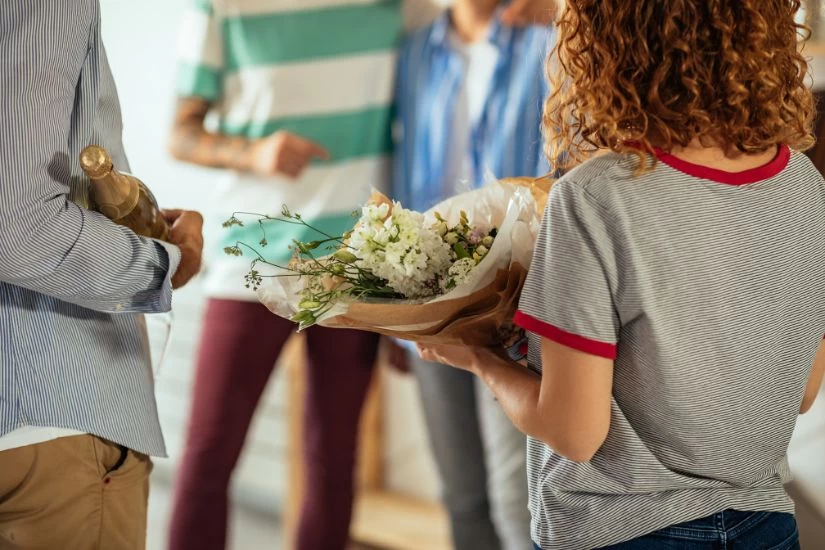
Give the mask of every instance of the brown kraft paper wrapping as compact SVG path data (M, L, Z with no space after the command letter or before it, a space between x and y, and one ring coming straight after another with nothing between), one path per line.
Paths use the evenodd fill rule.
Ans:
M346 314L325 320L321 324L328 327L356 329L423 343L457 344L487 346L498 344L512 330L512 322L527 272L521 264L512 264L509 270L499 270L493 282L469 295L462 298L419 304L410 304L403 301L375 303L356 302L351 304ZM430 325L425 328L408 331L394 330L387 327L390 320L393 326Z

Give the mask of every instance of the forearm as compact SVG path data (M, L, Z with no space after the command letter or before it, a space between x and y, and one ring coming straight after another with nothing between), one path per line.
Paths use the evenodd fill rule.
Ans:
M208 167L250 172L252 168L252 142L246 138L209 132L204 128L204 120L210 107L208 102L195 98L182 98L178 103L169 148L170 154L178 160Z
M473 370L493 392L507 416L521 432L548 445L558 454L572 461L581 462L589 461L604 441L609 420L609 407L605 430L593 430L585 420L594 412L586 407L582 409L576 400L557 392L550 391L542 386L547 380L510 359L486 354L484 361L475 361Z
M19 0L1 4L0 14L0 72L6 76L0 80L0 114L5 134L0 144L0 281L101 311L160 311L169 307L169 285L165 282L178 264L177 248L171 246L167 249L69 201L71 173L70 144L76 135L92 131L91 125L77 133L71 124L76 120L79 80L88 95L98 81L105 85L109 69L103 62L93 70L83 64L89 55L88 42L97 15L92 2L77 3L70 0L34 3ZM38 44L37 55L31 55L31 44ZM109 139L120 139L112 134Z
M170 278L179 263L179 254L175 246L161 244L138 236L128 229L114 224L99 214L82 209L62 198L57 198L64 203L60 209L48 203L24 216L19 216L17 223L4 225L0 254L0 280L91 309L107 312L133 312L148 313L166 311L171 307L171 293Z
M538 408L541 388L541 377L524 366L507 358L492 355L476 362L472 370L491 390L505 413L517 429L523 433L532 437L542 439L540 417Z

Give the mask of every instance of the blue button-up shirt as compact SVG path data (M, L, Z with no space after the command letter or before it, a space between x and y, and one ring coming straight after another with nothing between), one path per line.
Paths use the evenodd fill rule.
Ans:
M171 305L170 275L177 268L179 250L142 237L79 205L87 202L88 182L79 167L78 154L87 144L96 143L108 149L118 169L128 170L121 140L121 118L115 86L101 41L98 0L57 0L42 2L3 0L0 4L0 249L0 436L27 425L64 428L96 434L148 454L163 455L165 450L156 411L148 344L142 313L167 311Z
M457 97L465 74L465 59L450 45L449 32L451 23L448 11L433 23L405 40L399 57L396 98L397 117L394 132L398 141L394 165L393 196L407 207L424 211L444 198L448 154L457 154L449 147ZM553 35L551 28L539 27L514 28L503 25L497 18L491 24L488 41L499 50L498 60L480 118L473 125L467 153L473 164L473 188L485 184L488 173L497 178L546 175L549 168L543 153L541 118L548 87L544 74L544 63Z

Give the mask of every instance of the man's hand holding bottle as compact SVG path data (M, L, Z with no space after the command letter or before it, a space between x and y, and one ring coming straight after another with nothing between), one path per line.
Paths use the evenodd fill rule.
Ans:
M162 210L163 215L170 228L168 241L180 248L181 258L177 270L172 278L172 285L174 289L180 288L189 282L200 270L202 258L203 240L202 231L203 219L200 213L194 211L178 210Z

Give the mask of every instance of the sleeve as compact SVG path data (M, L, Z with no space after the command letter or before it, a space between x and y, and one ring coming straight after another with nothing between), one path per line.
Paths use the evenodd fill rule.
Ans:
M572 182L561 180L552 190L537 241L533 260L523 289L515 322L525 330L583 352L611 359L615 359L620 325L612 291L617 285L617 255L609 229L609 220L603 211L583 189Z
M81 208L68 199L69 170L64 167L67 160L76 89L89 51L92 22L96 14L88 7L70 0L32 3L24 0L4 0L0 9L0 100L0 196L0 281L22 287L91 309L110 312L160 312L171 308L170 277L177 267L179 252L176 247L145 239L95 213Z
M414 107L410 102L412 91L408 89L409 81L409 41L405 40L400 50L396 66L396 77L392 112L393 166L390 197L404 204L409 204L408 184L411 177L410 155L414 149L412 142L408 140L408 132L413 132L410 109Z
M220 18L216 12L213 0L188 0L189 4L185 10L182 18L178 46L178 60L176 92L181 97L199 97L211 102L217 101L223 94L222 85L224 66L223 41Z

